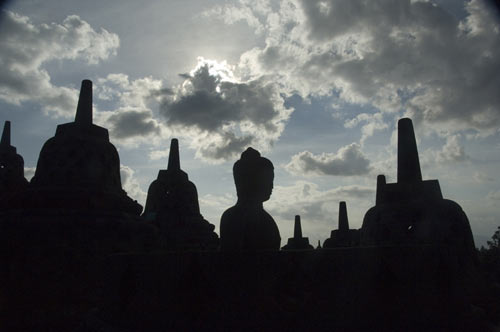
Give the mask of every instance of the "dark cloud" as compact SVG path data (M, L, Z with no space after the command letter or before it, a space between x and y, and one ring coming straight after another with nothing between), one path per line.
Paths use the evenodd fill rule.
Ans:
M264 47L252 49L241 56L240 65L254 76L265 75L278 80L286 93L295 92L304 97L330 94L335 91L344 103L374 105L381 112L405 113L414 119L417 126L420 121L438 130L459 131L465 129L493 132L500 126L500 95L497 91L500 82L500 36L500 22L496 13L484 1L476 0L463 2L465 16L456 16L431 1L398 1L376 0L369 1L315 0L281 0L278 9L268 9L266 25L263 32L266 38ZM257 14L250 3L241 3L235 6L242 13Z
M276 95L275 88L270 84L262 84L259 80L246 83L238 83L223 81L221 76L209 72L210 67L207 63L195 70L194 75L182 75L187 81L183 85L189 85L189 89L186 93L180 92L173 98L165 98L161 106L161 111L171 125L176 125L190 127L194 126L202 130L215 131L228 124L246 121L258 126L262 126L269 131L277 130L272 121L280 116L280 111L276 108L274 99Z
M185 80L183 84L163 95L160 107L160 113L167 119L167 125L177 130L182 134L190 133L194 136L203 135L206 139L196 141L192 144L197 150L198 157L214 160L225 160L238 155L246 147L253 143L256 148L267 148L279 137L289 116L291 110L285 108L283 99L280 94L276 84L257 79L244 82L235 79L231 70L227 65L200 58L197 68L189 74L182 75Z
M304 151L293 156L292 157L290 163L286 164L286 168L290 173L298 175L325 175L348 176L361 175L368 174L370 170L370 162L362 153L358 144L353 143L338 150L337 154L329 153L324 153L319 155L315 155L308 151Z
M201 148L200 151L203 157L214 160L227 160L239 154L252 144L254 138L250 136L238 137L234 134L230 132L222 134L222 143L211 143Z
M116 112L107 119L111 126L112 135L119 139L128 138L136 136L146 136L152 134L157 134L160 132L160 128L157 122L151 118L151 113L149 110L141 111L130 110L128 111L122 111Z

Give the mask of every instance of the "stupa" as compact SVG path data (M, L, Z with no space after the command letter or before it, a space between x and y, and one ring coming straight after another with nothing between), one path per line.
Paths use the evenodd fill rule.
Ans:
M284 250L299 250L314 249L314 248L311 244L310 246L309 240L307 237L303 237L302 234L301 223L301 219L299 215L295 215L294 232L294 236L291 238L289 238L287 244L281 249Z
M197 190L193 182L189 181L188 175L180 167L179 147L178 140L174 138L171 142L168 165L167 169L159 171L157 179L153 181L149 187L145 210L143 218L154 223L160 230L162 245L165 249L174 250L213 250L218 248L219 244L218 236L214 231L215 226L204 219L200 212Z
M139 217L143 207L128 196L121 186L119 157L116 148L110 143L107 129L92 124L92 82L85 79L82 83L75 121L57 126L56 134L44 144L40 153L35 174L24 191L9 201L9 209L2 216L2 222L6 236L12 238L21 247L37 248L42 246L56 248L62 252L66 250L80 252L84 255L103 255L116 252L149 250L158 246L157 231L154 226L146 223Z
M8 207L11 203L8 203L10 199L26 189L28 182L24 176L24 161L21 155L17 154L16 147L11 145L11 125L10 121L5 121L0 144L0 208L3 209Z
M40 153L35 174L30 183L30 190L35 194L30 197L30 206L44 209L51 208L60 208L93 211L106 211L121 212L133 215L139 216L142 210L142 206L128 197L126 193L121 186L119 155L115 147L110 143L108 130L93 124L92 105L92 82L84 79L81 86L80 96L74 122L58 125L55 136L49 139L44 145Z
M358 230L353 230L349 229L349 226L347 213L346 202L342 201L339 203L338 230L332 230L331 233L330 238L326 239L323 245L323 249L324 248L349 247L359 245L359 234Z
M438 180L422 180L417 147L412 122L408 117L398 120L398 158L397 183L386 183L385 175L378 175L377 182L376 205L366 212L361 230L361 245L380 245L425 244L453 247L460 257L469 256L474 256L475 248L471 230L467 216L457 203L443 198Z

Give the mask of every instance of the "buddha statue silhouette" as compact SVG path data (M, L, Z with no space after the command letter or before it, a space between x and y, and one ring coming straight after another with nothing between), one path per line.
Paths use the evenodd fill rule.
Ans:
M266 158L262 157L258 151L252 148L249 148L242 153L240 160L236 161L233 167L233 173L238 199L236 205L226 210L221 217L220 230L220 238L221 250L225 251L238 250L279 250L281 240L278 228L273 218L263 209L263 202L267 201L270 197L273 189L274 169L272 162Z

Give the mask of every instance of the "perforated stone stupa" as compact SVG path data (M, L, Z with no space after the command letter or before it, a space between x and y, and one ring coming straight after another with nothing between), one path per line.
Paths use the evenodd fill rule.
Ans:
M363 221L361 245L409 244L426 244L441 245L457 249L457 257L471 257L475 250L472 234L467 217L462 209L457 203L443 198L438 180L422 180L417 147L412 122L409 118L399 119L398 126L398 158L397 183L386 183L385 176L379 174L377 182L376 205L367 211Z
M172 250L185 250L218 249L219 239L214 230L215 226L204 219L200 212L196 186L189 179L187 173L180 169L179 145L178 140L174 138L171 142L168 165L168 169L159 171L157 179L152 182L149 188L145 211L143 215L144 219L152 222L159 228L164 248Z
M81 86L80 96L74 122L58 125L55 136L49 139L44 145L40 153L35 174L31 181L30 188L33 194L30 198L31 207L46 208L59 208L92 211L105 211L122 212L132 215L139 216L142 210L142 206L128 197L126 193L121 186L119 157L116 148L110 143L108 130L93 124L92 115L92 82L84 79Z
M349 247L359 245L359 231L357 230L349 229L349 225L347 213L346 202L342 201L339 203L338 230L332 230L331 233L330 238L326 239L323 245L323 249L324 248Z

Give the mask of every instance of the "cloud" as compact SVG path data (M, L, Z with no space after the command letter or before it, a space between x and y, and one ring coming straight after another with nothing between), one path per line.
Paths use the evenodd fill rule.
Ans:
M252 1L252 9L248 6L236 7L231 5L217 6L202 13L202 16L219 18L229 25L241 21L245 21L250 27L254 28L256 34L262 33L264 29L265 15L270 9L270 3L265 0L261 0L257 1ZM242 3L250 5L250 1L239 1Z
M388 124L383 121L383 117L382 113L369 114L367 113L360 113L355 118L345 121L344 127L349 128L353 128L357 126L361 123L364 123L361 128L362 136L360 142L362 144L377 131L380 131L388 128Z
M487 198L494 201L500 201L500 191L492 191L487 194Z
M271 214L278 224L282 239L282 243L293 234L293 221L295 215L301 215L303 234L310 238L310 243L315 244L318 239L322 241L330 236L330 231L337 228L338 218L338 207L340 201L346 201L348 210L350 228L357 229L361 227L364 212L373 204L375 194L374 187L361 186L357 185L342 186L331 189L321 189L317 184L307 181L298 181L293 184L286 186L275 186L271 199L265 203L265 209Z
M181 75L185 80L182 84L164 92L161 96L162 100L160 111L165 118L169 127L181 135L190 137L192 147L197 150L196 157L216 162L229 159L236 156L247 147L251 145L259 149L266 150L279 138L292 111L284 106L284 101L276 84L262 79L248 80L242 81L235 75L231 66L224 62L220 63L213 61L199 58L197 67L188 74Z
M455 135L447 137L446 144L443 146L442 150L437 153L436 158L437 162L455 162L464 161L470 158L465 152L464 146L460 144L459 140L460 136L458 135Z
M24 167L24 176L29 182L34 175L36 170L36 168L35 167Z
M161 150L154 150L150 151L148 155L149 159L154 161L166 158L170 157L169 156L170 149L168 147L167 149Z
M446 137L446 142L440 150L430 149L425 150L421 155L421 165L425 167L437 164L441 164L463 162L471 159L469 155L465 151L465 147L460 143L461 135L452 135Z
M254 140L254 137L252 136L237 137L234 133L230 132L224 132L220 134L213 137L211 142L207 144L203 144L199 149L200 155L206 158L213 160L228 160L244 151L246 147L250 146Z
M104 78L99 78L95 87L95 94L97 98L106 101L110 110L97 110L95 113L96 122L108 128L113 139L124 145L135 146L141 143L159 145L168 132L165 127L154 115L152 108L158 107L158 99L157 95L162 89L162 81L147 77L131 80L127 75L120 73L110 74Z
M50 74L42 67L45 63L55 60L75 60L80 59L90 64L96 64L115 54L120 42L118 36L103 29L96 31L85 21L75 15L68 16L61 24L55 23L34 25L29 18L9 11L4 11L0 28L0 49L2 55L0 59L0 99L6 102L18 105L27 101L39 102L45 112L57 117L72 117L79 93L76 89L52 85Z
M308 151L304 151L292 156L291 161L285 167L286 170L295 175L326 175L347 176L362 175L370 173L370 162L361 151L360 145L353 143L339 149L336 153L324 153L316 155Z
M479 183L485 183L497 181L496 180L494 177L492 177L485 173L476 171L475 173L474 171L473 178L474 180Z
M128 167L129 166L120 165L120 171L122 186L123 189L127 192L128 196L136 200L144 206L147 196L146 192L144 192L140 186L138 181L136 177L134 176L135 172L132 168Z
M156 133L157 135L160 131L158 123L152 118L151 112L147 110L143 111L127 110L123 110L109 116L108 121L111 125L113 134L116 138L125 138L137 136L144 136Z
M326 222L336 216L333 212L338 210L338 202L342 201L357 200L370 200L375 193L374 188L356 185L343 186L327 190L321 190L318 185L312 182L304 181L298 181L290 186L277 186L273 189L272 200L266 203L266 207L273 215L290 218L297 214L307 218L313 222Z
M405 1L397 2L381 0L366 1L314 0L281 0L278 5L267 7L267 13L257 12L249 2L240 2L232 7L250 17L249 11L262 22L265 45L244 52L237 69L248 77L267 77L280 85L282 92L287 94L296 93L304 97L338 95L343 102L359 105L370 105L375 107L375 113L382 112L405 113L417 123L423 122L437 130L445 128L451 133L466 129L472 129L486 133L493 133L500 126L500 96L497 92L500 81L500 76L492 73L500 72L500 25L494 13L484 1L474 0L464 3L466 18L457 18L439 6L429 1ZM234 16L231 11L226 9L221 14ZM367 134L373 129L366 128Z

